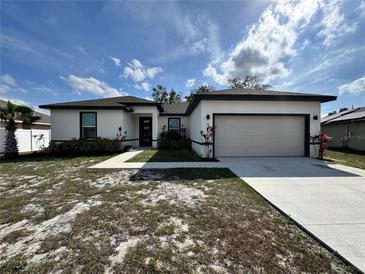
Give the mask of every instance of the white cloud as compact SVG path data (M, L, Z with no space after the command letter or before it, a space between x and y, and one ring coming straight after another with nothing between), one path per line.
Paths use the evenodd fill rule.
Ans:
M194 55L199 55L207 53L209 56L210 60L214 60L218 59L221 55L220 41L219 36L219 27L210 17L205 14L201 14L197 16L193 16L190 14L183 14L179 9L175 7L175 9L179 14L177 17L175 12L171 19L174 23L178 31L183 38L185 45L190 53Z
M6 93L11 90L23 92L21 93L28 93L28 91L20 86L18 84L14 78L14 77L9 74L5 74L1 76L0 81L0 93Z
M52 94L54 96L58 96L59 94L53 89L42 85L40 86L36 86L32 87L33 90L44 93Z
M1 81L5 84L9 85L10 86L17 86L17 84L15 80L12 76L8 74L5 74L1 76Z
M359 95L362 93L364 93L365 95L365 76L362 77L350 83L339 86L339 94L341 95L345 93L348 93L352 95Z
M121 65L121 60L118 58L114 57L110 57L113 62L115 66L120 67Z
M106 83L92 77L86 78L78 77L74 75L70 75L67 77L60 76L60 78L64 80L67 84L80 94L82 92L89 92L95 95L103 97L109 97L125 95L125 93L121 92L116 89L111 87Z
M82 54L87 55L87 53L85 49L81 46L79 46L78 49Z
M186 83L186 87L188 88L192 88L195 84L195 80L196 81L193 77L193 79L188 79Z
M209 63L203 71L203 75L212 78L214 81L223 85L226 84L228 79L235 78L241 78L247 75L255 75L267 81L288 76L291 72L288 61L292 60L298 53L298 49L304 45L297 45L298 37L308 29L312 29L315 25L319 30L319 35L324 37L324 44L331 45L332 41L347 32L352 31L352 27L347 26L343 21L343 17L340 11L340 3L336 2L321 0L316 0L310 1L305 0L301 1L280 1L267 7L261 15L257 23L248 28L247 35L230 50L226 53L225 57L217 61ZM317 14L321 14L322 22L316 25L311 24ZM335 29L339 28L340 33L336 33Z
M338 0L333 0L322 4L324 16L321 22L323 28L318 34L319 36L324 38L323 45L327 47L333 45L339 37L344 35L347 33L355 32L356 28L356 24L350 25L346 24L344 16L341 12L341 2Z
M0 99L5 101L9 101L14 104L18 105L22 105L26 106L31 107L31 104L30 103L23 100L18 99L14 98L4 97L0 97Z
M333 68L338 66L338 64L349 64L357 54L365 50L365 46L353 47L349 48L346 46L327 51L313 62L311 62L311 66L307 69L295 75L289 79L287 79L278 85L275 85L275 88L284 90L289 89L295 88L298 90L301 85L305 85L309 83L313 83L322 81L327 80L333 77L334 72Z
M220 57L221 53L219 32L219 28L215 21L208 14L203 11L196 13L183 9L178 1L165 1L163 10L159 2L153 1L144 2L144 5L134 5L126 1L119 7L124 10L128 10L130 15L136 20L146 22L148 27L151 25L151 22L158 23L166 27L166 32L173 33L182 39L177 47L171 47L169 51L164 51L162 55L153 58L153 60L159 60L163 62L173 59L180 59L187 56L207 54L210 60L215 60ZM115 5L110 7L111 12L116 12ZM117 13L119 15L119 10Z
M8 92L10 89L11 88L7 85L0 83L0 94L4 94Z
M361 3L359 7L360 11L364 14L365 14L365 0L361 1Z
M133 59L132 61L127 64L128 65L124 67L123 74L125 78L131 78L136 82L141 82L148 78L152 79L159 73L163 71L161 67L147 67L142 64L138 59Z
M136 85L134 86L138 89L143 89L145 91L150 91L151 89L151 84L150 86L149 82L145 81L139 84L139 83L134 84Z

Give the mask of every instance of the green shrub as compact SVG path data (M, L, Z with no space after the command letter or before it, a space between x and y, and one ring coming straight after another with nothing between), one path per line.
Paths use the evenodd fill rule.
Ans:
M114 153L120 151L120 142L117 140L112 140L104 138L97 138L96 140L92 140L74 139L66 141L55 143L57 142L51 142L48 148L45 149L45 152L51 154L84 155L90 155L110 153Z
M186 149L191 150L191 141L179 135L177 132L173 131L168 131L170 132L163 132L160 134L160 138L158 142L158 145L159 149Z

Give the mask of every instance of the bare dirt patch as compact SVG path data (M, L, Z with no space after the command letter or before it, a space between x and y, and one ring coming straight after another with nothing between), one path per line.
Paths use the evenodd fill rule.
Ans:
M0 194L0 273L6 273L18 269L31 273L48 273L52 272L79 273L230 273L272 272L279 273L308 272L344 273L354 271L321 247L265 202L244 183L230 172L224 169L130 170L88 170L88 166L106 158L100 157L86 158L56 159L32 162L1 163L1 168L7 172L1 175L0 186L7 195Z

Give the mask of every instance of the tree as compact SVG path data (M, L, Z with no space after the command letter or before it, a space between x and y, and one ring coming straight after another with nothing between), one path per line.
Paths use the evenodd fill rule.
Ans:
M347 107L343 107L345 108L340 108L338 112L335 110L328 113L328 116L338 113L349 110Z
M340 107L339 112L347 111L349 109L346 107L342 108L341 109Z
M163 104L171 104L180 103L182 100L181 95L178 93L173 89L170 90L170 92L167 92L166 87L165 87L161 85L157 85L157 87L152 89L154 90L153 91L152 96L154 101Z
M164 87L161 85L157 85L157 87L152 89L154 90L153 91L152 96L154 101L162 104L167 103L168 99L168 92L166 91L166 87Z
M167 103L170 104L181 103L182 101L181 95L177 93L174 89L171 89L171 90L168 95Z
M17 128L16 119L22 121L22 125L25 129L31 127L32 123L40 119L41 117L33 116L33 112L31 108L24 106L20 106L13 104L8 100L6 107L0 107L0 120L4 121L5 123L6 136L5 141L5 147L4 154L5 158L12 158L18 155L17 141L15 136L15 132Z
M237 88L250 89L263 90L272 87L270 84L265 83L261 83L258 77L257 76L253 76L247 75L243 80L238 78L235 78L228 80L228 84L232 89Z
M191 90L189 95L187 96L185 96L186 101L190 102L195 94L200 93L206 93L214 91L216 89L212 86L208 85L202 85L197 88L192 90Z

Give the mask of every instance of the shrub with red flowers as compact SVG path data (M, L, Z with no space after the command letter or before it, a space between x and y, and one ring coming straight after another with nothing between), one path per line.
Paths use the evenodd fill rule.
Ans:
M205 134L203 130L200 132L202 140L204 153L205 154L205 158L210 159L208 158L212 158L212 144L214 132L214 128L208 124L207 125L206 131Z
M331 139L331 137L326 133L322 133L317 135L311 136L311 142L314 144L319 145L319 158L322 159L323 159L324 151L328 148L327 141L328 143Z

